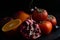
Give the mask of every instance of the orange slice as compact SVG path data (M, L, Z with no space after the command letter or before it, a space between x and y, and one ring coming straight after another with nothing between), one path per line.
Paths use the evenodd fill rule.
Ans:
M5 32L13 30L17 28L18 28L18 26L23 22L19 19L14 19L16 20L12 20L7 23L2 27L2 31Z

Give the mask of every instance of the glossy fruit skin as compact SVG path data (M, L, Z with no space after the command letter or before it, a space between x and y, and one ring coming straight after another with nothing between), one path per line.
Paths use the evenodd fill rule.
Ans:
M15 18L20 19L24 22L26 19L30 17L31 16L27 13L23 11L19 11L15 14Z
M51 22L53 26L56 26L57 22L56 17L52 15L48 15L48 16L47 20Z
M49 34L52 30L52 23L48 21L41 21L41 23L39 23L39 26L44 34Z
M33 15L32 13L32 17L35 21L46 20L48 16L48 15L47 11L43 9L38 9L40 10L34 10Z

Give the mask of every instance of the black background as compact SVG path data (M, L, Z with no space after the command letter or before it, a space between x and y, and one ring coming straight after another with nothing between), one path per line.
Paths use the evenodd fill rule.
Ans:
M6 1L3 0L1 1L0 2L0 18L8 16L12 17L10 16L12 16L17 12L20 10L23 10L27 12L31 10L29 10L30 8L29 8L31 0L21 0L17 1L5 0ZM60 1L58 0L34 0L33 3L32 7L31 8L37 6L37 7L46 9L48 12L48 14L52 14L53 15L57 18L57 23L58 21L57 25L60 25Z
M10 1L6 0L5 1L3 0L1 1L0 2L0 19L2 17L9 16L13 16L17 11L22 10L26 11L26 12L30 11L29 8L31 0L24 0L14 1L8 0ZM48 13L53 15L56 16L56 17L59 22L60 18L59 20L60 16L60 4L59 0L33 0L33 4L31 8L37 6L37 7L46 9L48 12Z

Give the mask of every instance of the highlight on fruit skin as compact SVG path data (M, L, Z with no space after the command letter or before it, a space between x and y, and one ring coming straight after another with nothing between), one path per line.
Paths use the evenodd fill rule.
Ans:
M44 34L50 34L52 30L52 23L48 21L41 21L39 24L39 26Z
M36 9L33 11L32 17L36 22L37 20L37 22L42 20L46 20L48 16L48 14L47 10L38 8L34 8Z
M5 32L11 31L12 30L16 30L14 29L18 28L18 26L23 22L19 19L14 19L16 20L12 20L7 23L2 27L2 31Z
M23 23L28 17L29 19L30 15L23 11L18 11L20 12L17 12L15 17L18 19L21 19Z

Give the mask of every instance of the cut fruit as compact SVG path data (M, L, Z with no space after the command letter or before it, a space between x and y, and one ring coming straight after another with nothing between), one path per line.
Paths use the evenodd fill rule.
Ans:
M24 20L24 23L20 25L20 32L23 37L29 40L32 39L30 40L35 39L36 39L40 37L41 37L41 31L39 27L39 24L35 23L37 22L35 21L31 18L29 20L28 18L25 22Z
M56 17L52 15L48 15L47 21L50 21L54 27L55 25L56 27L57 21Z
M12 20L7 23L2 27L2 31L5 32L9 31L14 30L17 28L18 28L18 26L23 22L19 19L14 19L16 20Z

